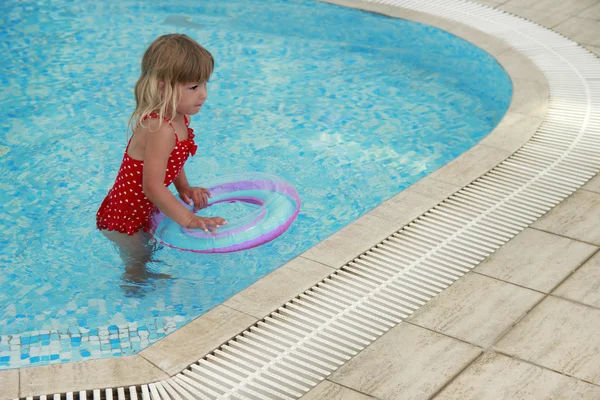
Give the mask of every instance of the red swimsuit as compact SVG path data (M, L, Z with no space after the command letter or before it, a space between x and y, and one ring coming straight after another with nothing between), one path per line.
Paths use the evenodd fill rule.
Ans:
M131 158L127 153L129 145L128 143L115 183L102 203L96 215L97 228L101 230L113 230L130 235L134 234L140 230L148 231L151 214L156 208L152 202L143 194L142 183L143 161ZM190 154L194 155L197 147L194 142L194 135L186 116L184 120L188 131L188 139L180 141L175 133L176 144L169 157L165 176L164 185L169 186L178 176ZM152 113L145 118L158 118L157 114ZM164 117L165 121L171 124L170 120Z

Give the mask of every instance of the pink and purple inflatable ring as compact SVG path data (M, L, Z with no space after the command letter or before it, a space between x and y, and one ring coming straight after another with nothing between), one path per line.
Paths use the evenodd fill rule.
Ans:
M273 240L285 232L296 218L300 210L301 200L296 190L284 180L272 175L261 173L246 173L239 175L221 177L202 185L209 188L211 196L203 214L209 215L211 206L221 203L233 203L240 202L248 205L246 214L235 218L219 215L227 220L227 224L213 232L205 232L199 229L190 229L180 226L161 212L157 213L153 217L150 231L159 242L173 248L200 253L225 253L238 251L255 247Z

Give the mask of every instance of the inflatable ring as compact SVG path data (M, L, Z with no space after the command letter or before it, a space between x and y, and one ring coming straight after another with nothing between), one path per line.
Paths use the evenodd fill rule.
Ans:
M229 218L225 215L218 215L227 220L227 224L212 232L205 232L199 229L190 229L180 226L160 211L152 216L150 233L161 243L173 248L200 253L228 253L252 248L268 242L278 237L288 229L299 213L301 201L297 192L290 184L278 177L261 173L250 173L242 175L224 176L202 186L208 187L211 194L208 205L203 210L220 203L245 203L251 211L238 218ZM182 202L188 209L193 208Z

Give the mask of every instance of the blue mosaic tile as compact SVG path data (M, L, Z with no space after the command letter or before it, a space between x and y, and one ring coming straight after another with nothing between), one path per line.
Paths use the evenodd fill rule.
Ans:
M0 184L0 263L5 267L0 278L0 369L132 355L180 328L472 147L492 130L505 113L511 97L511 81L491 56L450 34L428 26L338 7L311 0L261 0L242 2L77 2L73 0L7 0L0 2L0 49L3 55L0 77L5 95L0 101L0 160L4 177ZM112 184L124 150L126 125L134 104L133 87L139 74L140 55L155 36L174 31L188 34L211 50L217 65L209 86L210 96L201 113L192 120L201 151L186 164L186 173L195 185L219 175L256 171L276 174L294 184L304 203L297 221L281 238L253 250L222 255L201 255L161 248L148 269L170 275L173 279L152 279L137 288L125 285L124 270L117 252L95 228L93 215ZM195 28L163 24L171 14L189 16ZM230 204L210 209L227 217L238 210Z

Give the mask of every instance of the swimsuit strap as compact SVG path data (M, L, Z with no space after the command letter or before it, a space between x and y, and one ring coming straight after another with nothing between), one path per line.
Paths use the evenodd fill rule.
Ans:
M179 141L175 128L172 124L172 121L166 117L164 116L161 118L168 123L172 128L174 132L176 142L176 146ZM151 112L151 113L145 116L142 120L143 121L147 119L155 119L159 118L159 115L157 113L153 112ZM187 123L186 126L187 128Z

